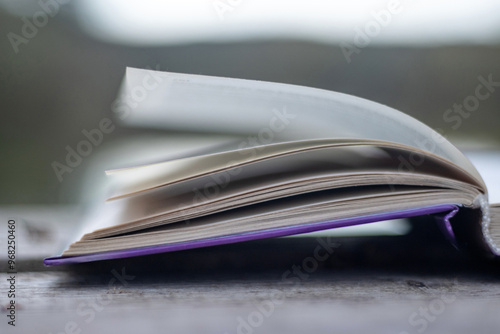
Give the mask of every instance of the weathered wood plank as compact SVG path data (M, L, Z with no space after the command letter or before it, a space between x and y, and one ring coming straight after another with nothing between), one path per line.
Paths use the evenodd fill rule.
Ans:
M432 225L424 227L420 221L410 236L321 239L311 238L275 239L115 261L104 261L83 265L49 268L41 266L41 260L51 249L22 254L16 279L16 328L7 325L7 280L10 276L3 270L0 276L2 314L0 318L0 333L139 333L147 332L186 333L391 333L500 333L500 272L498 264L483 262L455 251ZM32 237L24 225L19 231L21 245L44 243L55 241L53 237ZM336 244L331 253L322 248L321 258L315 257L315 249L323 242ZM39 215L32 220L24 218L27 222L46 221ZM37 231L39 225L32 223Z
M417 333L425 327L425 333L481 333L497 333L500 328L500 320L497 315L500 304L500 288L496 280L473 277L427 276L354 272L332 272L311 273L310 278L291 282L272 278L279 275L269 274L237 279L233 277L183 277L177 280L170 277L141 277L141 273L125 272L128 277L124 282L113 281L113 273L107 276L108 281L60 272L40 273L22 273L18 275L18 316L16 329L26 333L60 333L68 324L85 333L93 333L107 331L125 333L156 331L171 333L196 333L200 332L225 333L255 333L278 332L302 333L308 331L323 333L355 333L364 332ZM7 328L4 320L0 328Z

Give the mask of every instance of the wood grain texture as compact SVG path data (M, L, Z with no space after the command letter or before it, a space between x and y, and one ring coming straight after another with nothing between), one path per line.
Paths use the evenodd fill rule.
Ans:
M315 249L321 242L315 238L273 239L115 261L105 261L80 265L47 268L41 265L41 256L21 256L16 281L17 327L7 326L5 314L7 273L0 274L2 311L0 325L1 333L261 333L496 333L500 330L500 272L498 264L481 261L453 249L426 219L416 220L412 234L406 236L321 239L337 246L331 254L321 259L315 257ZM6 265L2 257L2 269Z

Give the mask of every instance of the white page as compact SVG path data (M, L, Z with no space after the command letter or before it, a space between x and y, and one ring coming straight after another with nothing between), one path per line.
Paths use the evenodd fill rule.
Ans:
M349 138L381 140L394 142L418 148L441 156L460 166L477 178L481 179L474 167L462 153L449 142L432 129L409 116L389 107L367 100L344 94L318 89L278 83L174 73L128 68L126 73L115 109L120 110L123 122L128 125L176 129L248 134L253 134L254 139L263 143L320 138ZM241 143L243 147L250 145L248 140Z

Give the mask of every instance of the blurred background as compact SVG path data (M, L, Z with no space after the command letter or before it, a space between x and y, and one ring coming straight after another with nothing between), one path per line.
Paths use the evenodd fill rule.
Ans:
M343 1L278 1L248 0L171 1L91 0L83 1L53 0L0 0L0 153L0 204L69 204L78 202L90 169L102 176L115 151L133 157L137 152L137 141L161 143L166 151L175 129L128 128L120 125L111 108L127 66L177 72L262 80L309 86L351 94L394 107L420 120L441 132L460 148L473 151L498 150L500 135L500 1L412 1L408 0L376 1L361 0ZM69 146L73 148L84 138L82 131L97 128L104 116L112 119L116 127L89 156L60 182L52 166L54 161L63 163ZM487 99L477 99L477 87L485 81L492 81ZM454 104L469 106L458 127Z

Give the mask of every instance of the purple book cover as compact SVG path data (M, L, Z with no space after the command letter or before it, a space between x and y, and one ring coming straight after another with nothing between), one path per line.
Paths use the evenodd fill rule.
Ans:
M456 241L449 221L458 211L458 206L455 204L443 204L440 205L389 212L342 219L337 220L299 225L222 236L214 238L202 239L171 244L160 245L131 249L98 253L68 257L51 257L44 260L45 265L50 266L88 262L131 257L183 250L248 241L253 240L294 235L328 229L369 223L386 220L412 217L430 214L435 214L440 228L448 239L453 243Z

